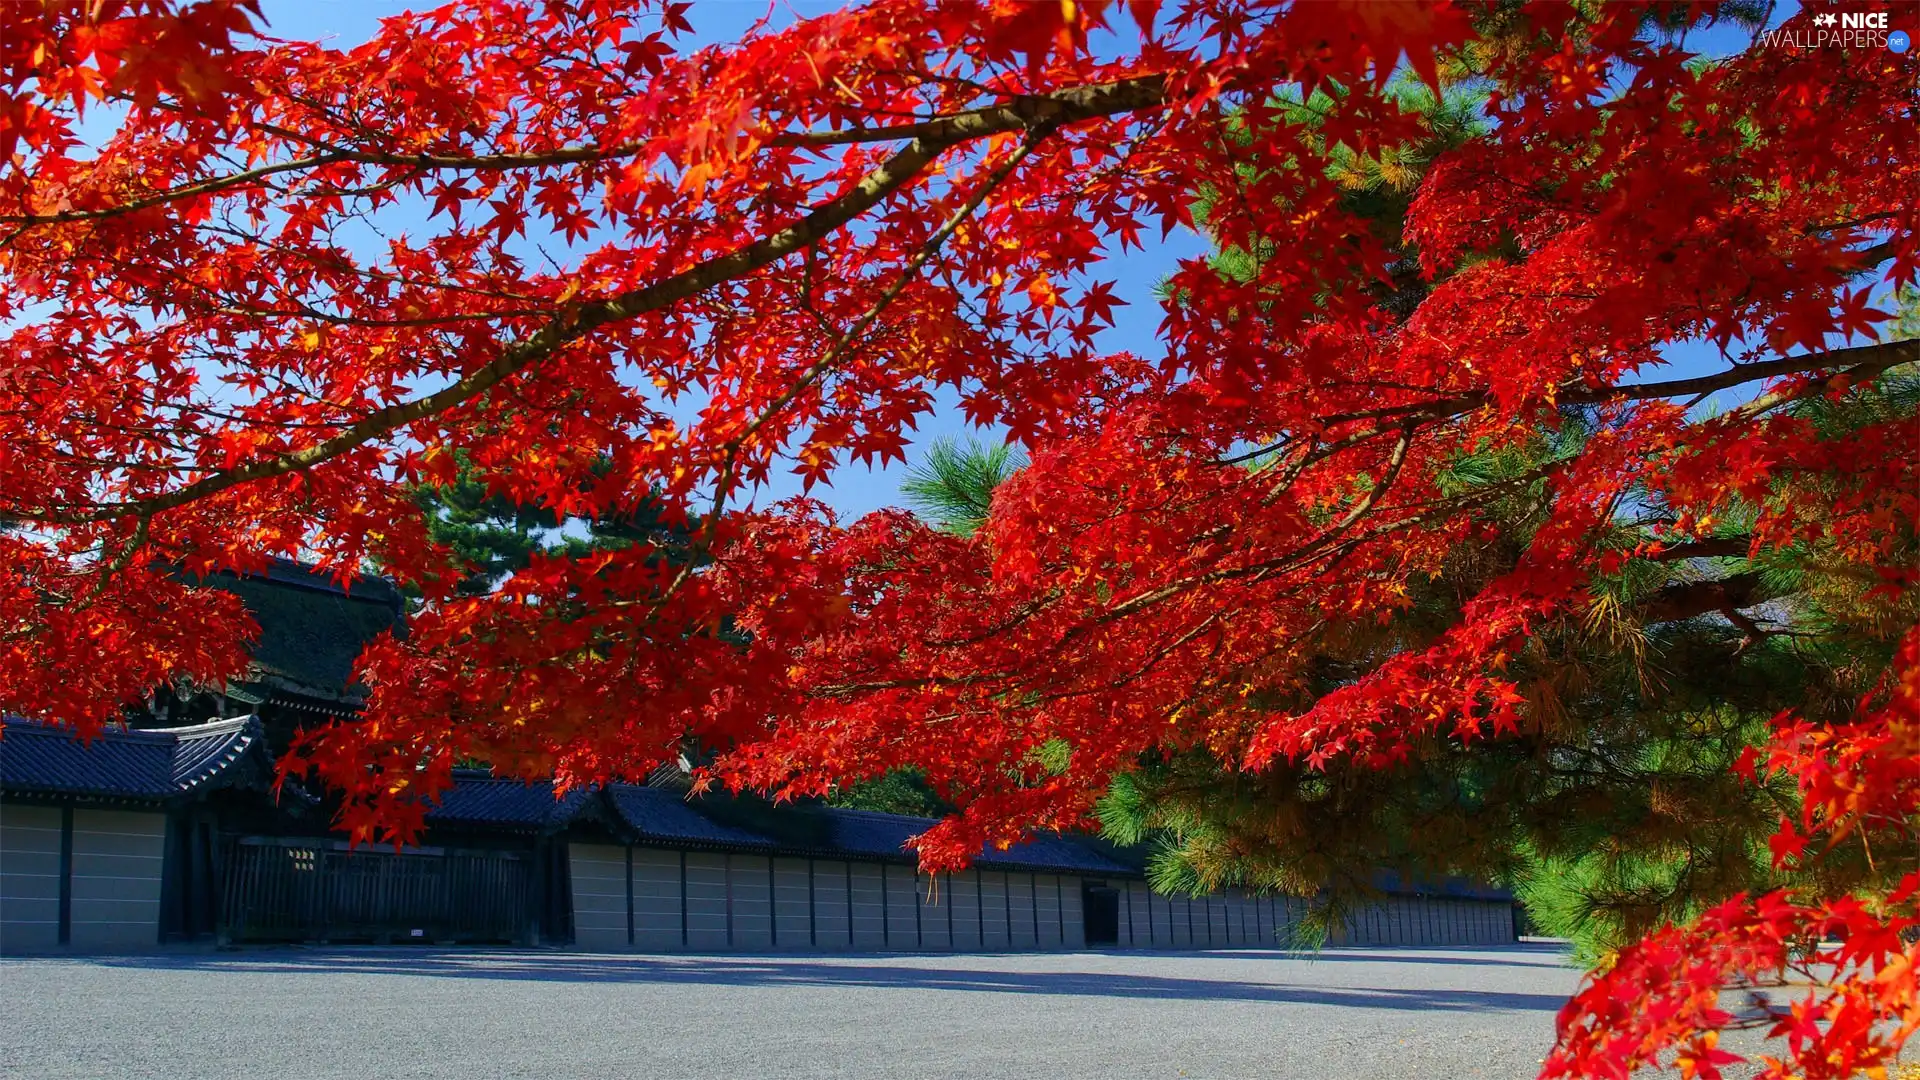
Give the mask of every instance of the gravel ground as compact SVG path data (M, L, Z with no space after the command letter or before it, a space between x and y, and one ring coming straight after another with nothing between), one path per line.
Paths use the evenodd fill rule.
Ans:
M1333 949L1309 960L1268 952L837 956L618 956L509 951L274 949L119 958L59 958L0 962L0 1075L11 1080L409 1078L893 1078L1299 1078L1519 1078L1532 1076L1550 1041L1553 1015L1577 979L1550 947L1522 945L1499 949Z

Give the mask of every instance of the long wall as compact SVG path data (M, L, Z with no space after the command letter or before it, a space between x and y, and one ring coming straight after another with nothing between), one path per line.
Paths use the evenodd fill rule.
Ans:
M157 944L164 857L164 813L0 804L0 953L41 952L67 947L81 950L106 951L149 948Z
M901 865L575 844L570 849L576 945L588 949L660 951L959 951L1078 950L1086 947L1088 923L1082 909L1081 876L984 869L932 877ZM1304 911L1304 902L1228 891L1200 898L1155 894L1142 882L1093 879L1118 893L1117 948L1273 947L1290 943L1289 929ZM1364 910L1335 942L1348 944L1465 945L1514 941L1509 903L1406 895Z
M1138 881L1117 883L1121 896L1119 944L1124 947L1201 948L1241 945L1272 947L1292 944L1291 930L1306 913L1306 901L1284 897L1254 896L1233 889L1198 898L1160 895ZM1510 943L1516 940L1510 901L1426 896L1391 896L1356 913L1353 923L1333 934L1333 944L1370 945L1466 945Z
M1080 877L991 870L929 876L904 865L574 844L570 851L576 944L582 948L715 951L835 950L840 951L1019 949L1084 948Z

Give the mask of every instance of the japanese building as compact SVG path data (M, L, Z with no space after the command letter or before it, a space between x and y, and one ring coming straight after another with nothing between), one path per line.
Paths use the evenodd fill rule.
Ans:
M396 942L542 945L604 950L712 952L1267 947L1287 944L1305 902L1229 891L1201 897L1165 896L1148 888L1140 857L1088 837L1046 835L1005 851L983 851L966 873L921 873L905 843L932 820L815 805L774 807L756 799L692 796L666 772L657 786L619 784L557 796L551 787L460 770L415 848L351 848L331 832L327 800L289 785L275 792L273 756L297 726L358 709L350 668L363 641L400 624L401 604L391 587L372 578L349 589L287 563L262 576L223 583L244 597L263 629L247 676L221 693L164 692L135 726L82 743L66 730L8 718L0 742L0 952L127 951L179 942ZM1383 877L1381 900L1357 914L1340 938L1351 943L1450 945L1513 941L1514 907L1506 893L1456 882L1404 886Z

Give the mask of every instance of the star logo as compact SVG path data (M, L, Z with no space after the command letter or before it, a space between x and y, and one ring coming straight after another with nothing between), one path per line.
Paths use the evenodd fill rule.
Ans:
M1818 26L1833 26L1837 20L1836 16L1832 12L1816 14L1813 21Z

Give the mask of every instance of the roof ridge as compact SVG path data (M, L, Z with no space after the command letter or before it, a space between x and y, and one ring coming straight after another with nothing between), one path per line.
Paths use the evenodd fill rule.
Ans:
M246 716L169 729L109 729L84 744L72 728L20 718L5 717L6 734L0 741L4 786L9 790L163 801L193 790L223 782L222 777L236 774L250 758L266 755L263 730L256 717Z
M663 797L670 797L682 802L693 802L693 792L653 786L648 784L616 781L605 785L606 789L612 791L626 791L656 793Z
M257 719L252 713L236 717L231 717L190 725L162 728L138 729L146 732L170 734L178 740L205 737L218 734L227 734L250 725Z
M9 714L2 722L6 730L5 739L36 736L76 741L80 740L78 730L70 725ZM122 725L104 725L91 741L112 740L160 745L176 742L166 729L129 728Z
M236 726L230 726L223 732L216 732L227 736L223 747L212 757L195 762L187 762L188 768L182 769L181 753L189 740L176 741L176 752L171 763L174 783L178 790L185 791L216 778L240 761L259 739L262 730L253 717L246 717ZM206 729L217 725L201 725ZM205 741L197 738L194 742Z
M538 779L528 779L510 776L495 775L489 770L474 768L456 768L452 770L452 778L457 782L477 783L481 782L516 785L530 788L541 784L555 786L558 782L552 778Z
M228 567L218 571L242 578L267 579L279 584L342 596L351 599L362 599L390 605L400 592L393 578L383 574L355 570L345 575L305 560L269 555L267 568L263 571L244 571ZM383 590L386 596L369 595ZM298 577L283 576L290 573ZM282 576L274 576L277 570Z
M825 806L824 809L836 814L886 820L936 823L944 819L929 816L900 814L883 811Z

